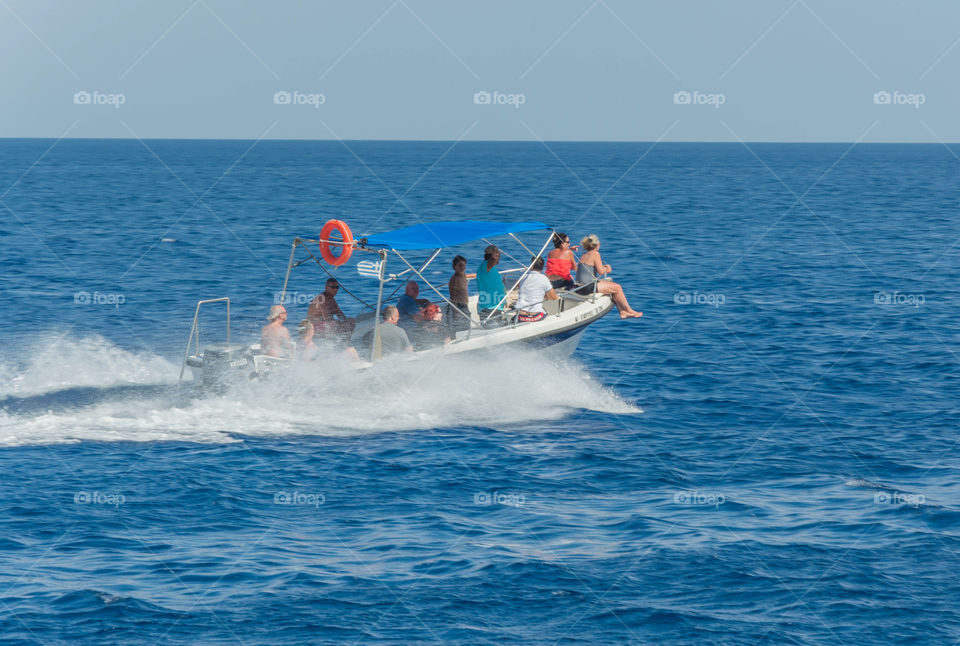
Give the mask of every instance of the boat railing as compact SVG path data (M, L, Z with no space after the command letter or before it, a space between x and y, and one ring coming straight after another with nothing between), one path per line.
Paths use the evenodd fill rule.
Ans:
M190 354L191 343L195 343L195 355L199 355L200 351L199 336L200 332L199 323L199 314L201 306L207 304L221 302L226 302L226 343L230 343L230 297L221 297L217 298L198 301L193 319L192 325L179 375L178 383L182 383L184 373Z

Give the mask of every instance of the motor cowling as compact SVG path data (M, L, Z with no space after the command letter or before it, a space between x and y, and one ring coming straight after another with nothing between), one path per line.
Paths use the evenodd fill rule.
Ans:
M201 382L205 388L216 387L222 387L229 382L247 378L254 367L253 361L247 345L229 343L218 343L203 347L203 364Z

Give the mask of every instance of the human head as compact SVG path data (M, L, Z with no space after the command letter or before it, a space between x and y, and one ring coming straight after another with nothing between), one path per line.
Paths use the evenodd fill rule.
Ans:
M309 320L305 319L298 324L298 331L301 341L307 342L314 337L315 331L313 324Z
M412 298L416 298L419 294L419 288L418 284L414 281L408 281L405 287L405 294Z
M442 317L442 311L439 305L432 303L425 306L422 311L423 320L428 321L440 321Z
M268 321L273 321L280 318L285 321L287 313L285 309L282 305L275 305L270 308L267 318Z
M392 323L396 323L399 318L399 311L396 306L391 305L387 305L383 310L382 315L383 321Z
M332 295L339 289L339 282L334 278L329 278L325 284L325 293Z
M487 261L494 260L498 262L500 257L500 251L496 245L490 245L484 249L484 260Z
M590 251L595 249L600 246L600 241L598 237L594 234L589 234L581 240L581 245L585 251Z
M452 262L452 266L454 270L458 270L458 264L460 264L464 270L467 262L465 257L461 255L456 255Z
M540 256L536 256L538 257L532 258L531 267L532 271L542 271L544 267L544 259Z
M562 249L564 245L570 243L570 239L568 235L564 233L560 232L555 232L553 236L553 244L556 249Z

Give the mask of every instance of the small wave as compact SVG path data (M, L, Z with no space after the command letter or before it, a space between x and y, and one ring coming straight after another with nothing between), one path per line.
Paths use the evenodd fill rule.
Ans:
M887 486L861 478L847 480L845 483L846 486L879 489L888 489Z
M874 500L876 504L887 503L893 505L904 505L916 508L922 507L933 509L942 509L941 505L928 502L924 494L920 492L911 492L861 478L846 480L845 485L847 486L871 489L875 491Z

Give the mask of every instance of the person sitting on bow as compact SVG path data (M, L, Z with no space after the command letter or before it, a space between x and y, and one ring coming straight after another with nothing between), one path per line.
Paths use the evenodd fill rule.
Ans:
M599 252L600 240L594 233L582 238L581 244L585 252L580 259L576 275L577 291L581 293L590 293L595 290L599 293L610 295L619 312L621 319L642 317L642 312L634 311L630 306L620 284L607 280L600 280L607 274L611 273L612 269L610 265L603 263Z

